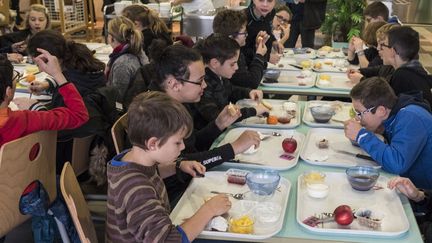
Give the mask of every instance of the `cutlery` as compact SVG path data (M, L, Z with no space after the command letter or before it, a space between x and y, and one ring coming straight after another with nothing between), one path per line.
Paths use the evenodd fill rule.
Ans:
M303 67L299 65L295 64L287 64L298 69L303 70Z
M358 153L351 152L342 150L334 149L335 152L344 154L354 156L358 158L365 159L365 160L376 161L370 157L370 156Z
M281 136L281 133L276 132L272 132L270 133L261 133L262 135L269 136L273 136L277 137Z
M234 199L241 200L245 198L245 194L249 192L249 191L242 193L228 193L215 191L211 191L211 193L216 194L225 194L230 196L234 198Z

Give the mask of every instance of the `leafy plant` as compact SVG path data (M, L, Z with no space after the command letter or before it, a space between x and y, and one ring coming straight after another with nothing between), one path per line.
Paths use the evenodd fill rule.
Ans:
M334 41L341 42L347 42L351 37L355 36L359 36L362 29L363 23L363 10L366 5L366 0L328 0L326 15L325 20L320 30L325 34L331 36Z

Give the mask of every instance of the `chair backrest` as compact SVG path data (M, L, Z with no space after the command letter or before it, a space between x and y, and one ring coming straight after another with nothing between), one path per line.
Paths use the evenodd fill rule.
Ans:
M0 237L5 235L11 230L25 221L29 216L22 215L19 210L19 201L24 190L33 181L38 180L42 183L48 194L51 203L56 197L56 179L55 175L56 167L56 148L57 132L53 131L40 131L4 144L0 149L0 190L1 194L0 199Z
M125 142L127 138L127 113L123 115L116 121L111 129L112 136L116 152L118 154L125 149Z
M86 171L89 167L90 159L89 153L90 155L90 147L95 136L96 135L91 135L86 137L80 138L74 138L73 141L72 155L71 162L76 175L79 175Z
M85 243L87 242L96 243L98 242L94 225L91 218L90 212L87 205L73 169L70 163L66 162L63 167L62 172L60 178L60 187L62 195L64 198L79 236L81 242Z

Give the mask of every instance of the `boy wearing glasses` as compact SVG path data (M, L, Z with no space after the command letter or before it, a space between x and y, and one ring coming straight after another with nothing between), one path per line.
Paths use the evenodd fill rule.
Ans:
M0 55L0 135L0 146L5 143L41 130L59 130L76 128L88 121L88 112L83 102L82 98L73 84L68 82L63 75L59 64L57 58L41 48L37 50L42 54L34 58L40 70L52 76L59 86L59 93L63 96L65 107L56 108L49 111L13 111L8 107L10 102L13 100L16 84L20 78L19 73L14 72L12 64L4 57Z
M345 136L349 139L358 143L362 149L366 151L385 171L407 177L411 179L417 187L428 189L432 188L432 141L432 118L429 105L424 102L420 92L414 92L411 94L401 94L397 97L394 91L384 79L377 77L372 77L361 82L352 88L350 95L352 99L352 103L357 115L356 119L349 120L345 122ZM383 129L383 134L389 143L387 144L381 141L374 133Z
M248 66L245 55L240 51L238 62L238 68L230 79L231 83L238 86L255 89L259 86L263 75L263 72L266 67L267 62L264 56L267 52L267 48L265 44L261 43L256 46L256 52L252 60ZM246 28L246 22L247 24L246 16L243 11L228 10L219 11L213 20L213 32L217 35L229 37L235 40L241 47L245 45L248 34Z

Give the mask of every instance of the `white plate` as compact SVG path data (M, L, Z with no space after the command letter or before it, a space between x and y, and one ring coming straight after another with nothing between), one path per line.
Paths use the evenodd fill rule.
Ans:
M350 120L349 112L352 106L351 103L336 101L308 101L305 106L303 115L302 119L305 124L311 127L317 127L338 128L344 128L343 121ZM331 106L334 105L338 105L339 109L336 110L336 113L329 122L325 123L317 123L314 119L311 113L310 109L311 107L324 105L325 106Z
M317 76L316 87L326 90L345 91L350 91L355 84L352 83L348 78L346 73L318 73ZM320 79L320 75L329 75L330 77L330 81Z
M49 77L49 75L43 72L38 72L40 73L35 74L35 80L39 81L43 81L44 80L48 77ZM19 80L19 84L26 87L30 86L30 83L26 81L26 78L24 78L28 75L25 71L23 77Z
M345 173L326 173L325 183L329 186L329 193L327 197L322 199L315 199L310 197L307 193L304 183L302 183L302 175L298 176L297 187L297 222L306 229L315 233L331 235L357 235L387 237L397 237L403 234L409 230L409 223L403 207L399 197L394 190L387 189L386 185L389 179L381 175L378 180L377 185L383 186L385 189L365 191L363 192L352 189L348 181ZM338 205L348 205L354 210L361 208L367 208L375 212L375 210L384 215L380 229L374 230L366 226L360 225L356 218L349 226L340 226L334 221L321 224L317 227L312 227L303 223L303 220L310 216L319 215L322 213L332 213Z
M299 70L299 69L290 65L291 64L296 64L296 61L292 58L288 58L282 57L278 63L276 64L272 64L268 62L267 67L267 69L272 69L285 70L289 70L293 71L295 70Z
M359 147L352 145L350 141L345 137L343 129L321 128L311 128L309 130L300 155L303 160L310 164L323 166L346 167L350 167L358 165L365 165L379 168L380 166L375 162L363 159L357 158L353 155L348 155L336 152L335 149L358 154L369 155ZM325 149L319 149L316 143L324 138L329 141L329 148Z
M51 95L40 95L32 94L31 98L40 101L49 101L53 98L52 97ZM24 97L25 98L30 98L30 94L27 92L15 92L14 94L14 98Z
M280 137L272 136L261 142L257 152L250 154L243 154L243 153L236 155L235 160L239 160L240 163L225 162L224 164L232 165L237 167L260 168L267 168L277 170L286 170L292 168L297 164L302 146L305 140L305 136L297 131L293 130L263 129L249 128L242 127L244 128L236 128L229 130L224 138L217 146L220 146L234 141L246 130L251 130L258 131L264 134L270 134L274 131L282 134ZM289 138L292 137L297 140L297 150L291 155L295 158L289 159L280 158L281 155L286 154L283 150L282 146L282 142L285 138Z
M238 185L228 183L224 172L207 172L204 178L194 178L170 215L173 224L180 225L184 219L191 217L202 205L205 199L216 195L209 192L211 191L215 191L231 193L241 193L249 191L248 185ZM284 220L291 187L291 183L286 179L281 177L279 188L272 197L266 200L266 202L272 202L281 206L281 212L277 221L273 223L264 223L256 222L254 229L254 234L243 234L227 232L209 231L203 231L200 235L204 236L227 237L234 239L239 239L260 240L270 238L279 232L282 228ZM236 208L241 201L230 198L232 204L232 209ZM253 207L250 211L254 214ZM228 214L233 214L232 210Z
M265 83L263 78L261 85L269 87L284 88L288 88L303 89L312 88L315 84L316 77L316 73L312 72L310 72L310 76L306 78L302 79L297 78L302 75L302 71L297 69L298 70L293 71L289 71L285 70L281 71L281 73L277 83ZM301 80L306 84L300 87L299 83L300 79Z
M270 111L270 115L281 117L287 115L287 113L283 106L284 103L291 103L295 104L296 116L292 118L290 122L286 124L279 123L274 125L268 124L266 122L266 117L261 117L253 116L255 117L250 117L234 124L237 126L251 127L262 128L266 128L285 129L297 127L300 123L301 111L299 104L295 102L285 100L265 99L265 101L272 105L273 109ZM235 104L241 107L253 107L257 105L257 102L249 99L243 99L245 100L240 100Z
M337 59L326 58L324 59L317 59L314 61L313 70L316 72L328 72L345 73L347 70L347 65L349 65L345 59L335 58ZM316 68L317 63L321 63L321 68Z

